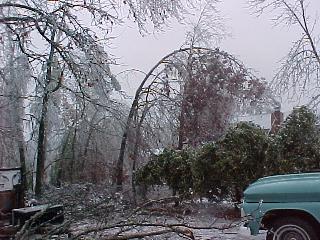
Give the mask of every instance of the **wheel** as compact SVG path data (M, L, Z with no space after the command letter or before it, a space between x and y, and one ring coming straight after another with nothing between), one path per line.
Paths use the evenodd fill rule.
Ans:
M316 231L311 224L306 221L299 218L289 217L287 218L282 218L277 220L272 224L272 228L269 231L267 235L266 240L320 240L317 236L317 232Z

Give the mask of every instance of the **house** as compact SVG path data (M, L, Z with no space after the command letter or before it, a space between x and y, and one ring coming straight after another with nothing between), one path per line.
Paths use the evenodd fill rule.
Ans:
M260 126L268 133L271 134L275 134L280 128L280 127L284 120L284 114L281 110L280 107L276 107L273 112L269 113L265 113L253 115L241 116L236 117L235 122L245 121L250 122L251 122Z

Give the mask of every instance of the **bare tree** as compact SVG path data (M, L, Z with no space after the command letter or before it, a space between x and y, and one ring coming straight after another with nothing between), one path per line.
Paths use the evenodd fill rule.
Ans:
M35 94L40 94L42 99L39 103L36 124L37 147L36 192L39 196L41 192L41 186L43 181L47 150L48 126L48 109L53 97L60 92L68 92L74 94L76 99L83 99L109 109L108 103L102 101L109 99L109 92L113 89L119 90L119 85L111 73L109 67L112 62L102 46L107 43L108 35L114 24L121 23L121 18L129 16L136 22L140 31L146 32L146 23L151 22L155 28L160 28L171 16L181 20L185 10L184 4L179 0L146 1L132 0L120 2L112 0L80 2L68 1L49 2L35 1L5 1L0 3L3 15L0 19L0 23L8 27L11 31L22 52L27 56L32 66L34 80L38 90ZM106 98L96 99L91 93L103 90ZM59 74L53 74L55 65L59 67ZM81 15L90 17L91 23L83 19ZM38 49L36 46L44 46ZM92 87L96 91L91 91Z
M311 94L313 96L312 102L317 104L319 98L320 70L319 44L318 19L315 13L313 17L310 13L312 8L312 3L305 0L248 0L249 4L255 11L259 15L268 10L272 10L275 14L274 20L276 24L283 24L289 26L298 26L301 31L301 35L298 39L294 41L292 46L287 56L283 60L277 74L275 75L274 80L275 89L284 91L288 90L294 94L298 93L301 94L301 90L308 90L309 98Z
M3 66L0 66L0 81L2 86L3 86L1 94L2 104L7 103L1 110L3 111L1 115L2 121L2 128L6 126L8 131L1 137L4 141L7 137L11 138L12 144L8 144L7 147L10 147L12 151L16 152L17 158L16 160L14 156L3 155L3 161L1 165L2 167L6 166L7 167L20 165L22 169L22 175L24 187L27 188L26 167L26 158L23 121L24 115L25 114L23 100L26 94L26 86L28 86L24 83L30 79L30 68L27 58L23 55L19 49L18 44L11 40L13 36L9 28L3 27L5 28L1 28L2 35L1 42L2 47L1 50L2 54ZM5 148L0 152L6 153ZM7 118L7 122L3 121ZM7 165L3 163L7 161ZM15 148L11 146L18 146Z
M37 126L37 138L36 185L35 190L37 195L41 194L42 182L43 184L46 158L47 138L48 110L51 96L57 91L63 88L67 91L74 89L74 94L90 99L90 95L84 92L83 85L90 84L95 81L100 81L90 72L95 70L94 67L98 67L105 75L104 81L106 85L112 86L115 80L111 75L108 64L109 59L102 48L97 43L92 33L86 27L81 25L72 9L78 7L75 5L70 5L66 3L56 7L50 12L50 6L31 2L23 3L15 3L1 3L2 8L6 9L0 22L5 24L11 31L15 39L19 44L20 49L29 59L33 66L33 75L36 80L35 84L38 89L36 93L40 95L40 108L38 113ZM83 9L98 14L106 14L101 16L101 20L111 21L103 9L96 9L93 5L89 8L83 4ZM44 45L49 47L47 52L34 47L31 41L35 41L33 34L38 34ZM82 53L89 58L84 62L78 61ZM71 79L63 84L64 77ZM77 90L73 86L80 86ZM54 66L58 67L57 71Z

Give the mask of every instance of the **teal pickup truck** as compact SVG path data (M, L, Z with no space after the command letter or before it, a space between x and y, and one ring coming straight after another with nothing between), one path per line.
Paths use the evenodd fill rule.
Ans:
M318 173L311 173L293 174L264 177L251 184L244 192L244 197L242 205L242 215L248 218L247 226L248 226L252 235L257 235L261 229L268 230L266 240L320 240L320 172Z

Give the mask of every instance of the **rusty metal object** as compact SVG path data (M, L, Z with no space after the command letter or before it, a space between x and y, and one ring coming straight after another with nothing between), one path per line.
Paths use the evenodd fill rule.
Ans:
M18 229L22 227L26 222L34 216L36 217L33 221L32 226L40 226L45 223L56 224L61 224L64 220L64 214L63 205L47 206L49 205L42 205L31 207L25 207L24 191L23 190L21 180L21 168L11 168L9 169L0 169L0 240L5 239L9 239L17 233ZM35 216L38 212L41 213L39 216Z
M15 234L18 228L11 225L12 211L13 209L18 208L24 207L24 193L21 186L21 168L12 168L8 169L0 169L0 239L7 239Z
M10 212L12 209L24 207L24 192L21 185L21 169L19 168L11 168L9 169L0 169L0 210L3 212Z
M0 214L4 214L9 213L13 210L12 209L16 208L17 204L16 203L16 193L13 191L2 191L4 192L0 192Z

